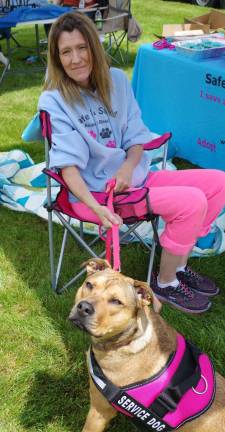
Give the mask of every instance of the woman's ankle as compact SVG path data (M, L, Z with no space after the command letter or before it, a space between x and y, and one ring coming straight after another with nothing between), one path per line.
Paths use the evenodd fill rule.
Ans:
M179 284L179 282L177 278L176 279L176 275L173 279L164 280L166 279L161 279L161 278L159 275L157 278L157 283L160 288L165 288L169 286L177 287Z

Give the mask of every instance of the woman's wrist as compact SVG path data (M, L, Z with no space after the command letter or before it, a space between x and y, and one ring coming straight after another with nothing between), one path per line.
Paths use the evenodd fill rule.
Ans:
M126 168L127 169L131 171L133 171L137 164L136 165L135 161L127 159L123 162L125 163L123 164Z
M98 215L101 208L101 205L97 202L92 204L88 207L94 212L94 213Z

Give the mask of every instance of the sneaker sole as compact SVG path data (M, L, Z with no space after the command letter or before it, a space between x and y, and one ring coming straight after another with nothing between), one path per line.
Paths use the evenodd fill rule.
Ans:
M212 304L213 303L209 302L206 308L198 310L199 309L194 310L190 309L187 309L171 301L166 299L167 298L161 297L161 296L157 294L153 291L156 296L162 303L169 304L175 308L181 311L192 314L198 314L206 312L211 308Z
M211 292L206 292L198 290L192 287L190 288L197 293L199 293L203 295L208 297L212 297L218 295L220 292L220 288L216 287L216 291L209 293Z

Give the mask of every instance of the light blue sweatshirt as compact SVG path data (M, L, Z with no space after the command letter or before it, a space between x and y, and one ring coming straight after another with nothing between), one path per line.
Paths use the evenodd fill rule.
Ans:
M49 111L52 128L52 147L50 151L50 168L61 168L69 166L76 166L90 191L104 191L107 180L113 177L126 158L126 152L132 145L148 143L154 137L142 122L140 110L135 99L129 82L124 72L119 69L111 68L110 70L113 86L111 97L112 114L108 113L101 101L96 98L96 94L90 95L82 91L84 105L76 103L72 106L66 103L58 90L44 91L40 97L38 109ZM144 182L149 170L149 157L143 152L142 159L134 170L132 180L132 187L140 187Z

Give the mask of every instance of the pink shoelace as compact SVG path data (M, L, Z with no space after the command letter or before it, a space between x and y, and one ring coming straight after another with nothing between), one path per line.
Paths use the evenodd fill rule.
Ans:
M174 288L178 291L182 293L187 297L191 299L193 299L194 295L193 291L184 283L182 282L180 282L177 288Z
M196 272L191 269L190 267L186 267L185 273L186 272L192 277L196 279L200 279L200 275Z

